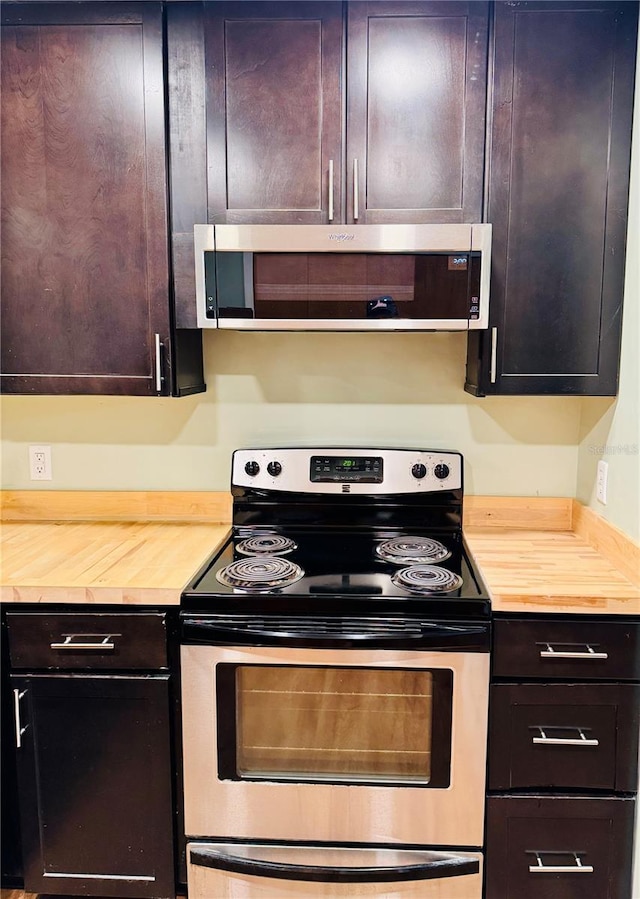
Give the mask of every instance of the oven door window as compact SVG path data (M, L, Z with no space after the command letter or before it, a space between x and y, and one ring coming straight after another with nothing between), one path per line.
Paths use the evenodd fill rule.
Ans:
M449 669L414 669L243 665L221 664L217 665L218 766L221 779L370 784L382 783L443 788L450 784L453 672Z

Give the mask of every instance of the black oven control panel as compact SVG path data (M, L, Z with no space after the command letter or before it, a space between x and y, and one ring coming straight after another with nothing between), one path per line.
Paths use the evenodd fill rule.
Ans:
M335 482L346 483L351 482L360 483L379 484L383 482L383 458L379 456L368 456L350 455L348 456L311 456L310 465L310 481L316 483L330 483Z

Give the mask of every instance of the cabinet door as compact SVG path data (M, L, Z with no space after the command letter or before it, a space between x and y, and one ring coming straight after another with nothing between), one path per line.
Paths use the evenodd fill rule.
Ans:
M616 395L621 327L638 4L626 2L522 2L496 4L492 131L489 165L488 220L493 223L490 331L469 336L467 388L471 393Z
M205 57L207 88L207 150L209 222L249 222L322 223L340 219L341 140L342 5L336 2L308 2L240 3L208 3L205 12Z
M90 4L5 4L2 13L2 93L1 100L2 172L2 387L5 392L36 393L167 394L169 377L162 377L160 356L169 349L169 314L161 4Z
M347 150L347 222L481 222L484 157L488 15L488 2L374 2L353 2L348 5L347 81L348 85Z
M584 798L527 796L489 797L487 805L486 899L628 899L631 895L632 852L635 799L630 798Z
M88 895L114 897L168 897L174 894L168 676L145 677L62 675L11 676L16 706L17 751L25 890L35 893Z
M17 812L18 798L15 743L13 739L13 719L14 701L10 683L8 638L4 611L0 623L0 759L0 831L1 835L0 846L0 881L4 887L19 883L22 878L22 866L19 823Z

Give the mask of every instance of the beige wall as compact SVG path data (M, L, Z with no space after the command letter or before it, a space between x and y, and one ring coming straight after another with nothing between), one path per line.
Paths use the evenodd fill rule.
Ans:
M207 394L182 399L57 397L4 397L1 402L3 457L2 478L5 488L102 489L182 489L219 490L228 488L230 454L237 446L309 443L446 447L461 450L466 458L467 491L488 494L574 495L582 400L575 398L474 398L463 391L466 338L461 334L256 334L205 333ZM48 483L28 481L28 444L51 443L54 480Z
M616 400L584 398L581 417L576 496L635 539L640 540L640 297L640 89L637 88L634 115L635 126L633 143L623 322L623 332L619 392ZM595 497L596 466L600 458L608 463L607 505L602 505ZM636 84L640 86L640 64L636 76ZM636 894L640 897L640 883Z

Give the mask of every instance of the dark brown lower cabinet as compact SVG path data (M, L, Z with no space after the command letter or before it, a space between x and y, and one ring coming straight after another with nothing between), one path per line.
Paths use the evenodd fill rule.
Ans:
M10 677L15 705L17 756L24 866L24 887L27 892L153 899L175 896L172 835L172 805L169 706L169 675L26 674Z
M640 684L545 684L533 683L501 684L491 686L491 751L489 771L489 790L494 791L532 789L558 789L601 790L611 792L634 792L637 788L638 735L640 711Z
M487 830L486 899L631 899L631 864L635 799L630 797L600 798L568 796L492 796L488 799Z
M1 863L0 880L2 886L7 888L20 885L22 878L22 865L19 826L17 811L18 801L17 775L14 742L11 737L13 730L13 696L10 683L8 641L4 614L0 622L0 761L0 859Z

